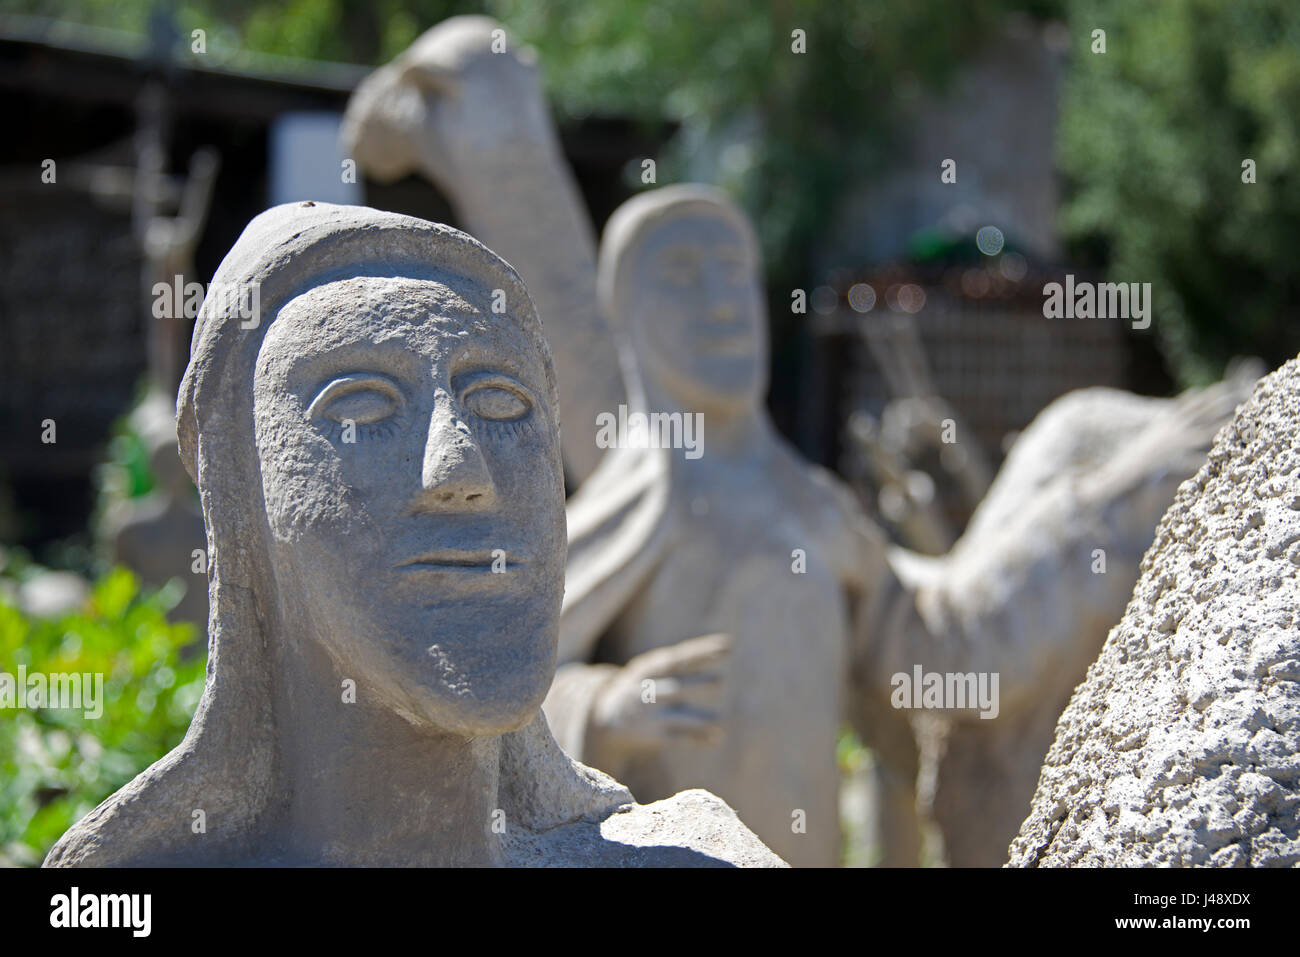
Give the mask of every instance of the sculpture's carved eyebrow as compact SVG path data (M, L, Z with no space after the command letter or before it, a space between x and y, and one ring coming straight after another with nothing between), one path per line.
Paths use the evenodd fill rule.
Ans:
M400 387L390 378L381 374L358 371L333 378L327 382L321 383L321 387L308 409L308 414L314 417L321 414L333 399L367 390L381 392L398 402L404 401L405 397Z
M409 381L421 375L423 365L418 354L398 339L379 343L362 341L343 343L333 348L303 355L294 362L294 378L309 389L330 378L346 375L376 375L400 381Z
M458 346L451 358L450 375L456 377L483 372L498 372L516 379L522 384L535 391L539 390L544 379L544 369L528 336L521 330L511 330L507 335L509 341L516 349L504 349L497 343L479 338L469 338Z
M451 378L455 388L465 390L481 382L503 382L518 388L537 401L536 388L523 376L506 371L496 364L482 366L475 364L461 371L455 372Z

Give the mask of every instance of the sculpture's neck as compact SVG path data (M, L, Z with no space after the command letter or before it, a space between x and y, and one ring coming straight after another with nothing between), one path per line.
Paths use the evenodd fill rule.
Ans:
M695 425L692 435L698 442L698 455L686 456L686 449L674 449L671 456L674 475L686 482L717 465L750 466L764 459L770 452L773 428L762 404L734 408L719 407L686 408L686 404L644 371L645 412L672 412L695 416Z
M269 836L278 853L292 863L364 866L480 866L500 863L503 857L498 834L493 831L499 776L500 738L471 739L426 734L384 708L367 703L367 689L358 682L354 703L346 703L344 682L316 641L280 641L274 709L279 749L272 794L288 795L285 806L270 809Z

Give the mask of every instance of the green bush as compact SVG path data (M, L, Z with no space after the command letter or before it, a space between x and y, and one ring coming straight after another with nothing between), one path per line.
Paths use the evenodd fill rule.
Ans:
M1076 0L1070 4L1074 56L1062 113L1061 163L1072 184L1062 222L1068 235L1108 264L1113 281L1152 282L1155 333L1162 348L1185 385L1215 379L1233 354L1255 354L1276 365L1300 352L1300 330L1295 321L1300 295L1300 267L1293 248L1300 224L1300 54L1300 5L1291 0L1152 0ZM1092 53L1092 30L1106 30L1106 52ZM1256 161L1256 183L1242 183L1242 163Z
M97 583L84 610L46 621L26 616L0 592L0 670L16 677L21 665L31 674L86 673L103 675L103 713L95 720L80 710L0 708L0 865L36 865L66 828L181 741L203 689L205 666L203 653L182 658L181 649L196 639L194 626L167 622L168 593L142 593L132 573L117 567Z

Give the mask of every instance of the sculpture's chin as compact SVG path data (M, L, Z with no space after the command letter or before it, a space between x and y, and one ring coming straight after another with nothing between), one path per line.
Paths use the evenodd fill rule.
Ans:
M471 703L461 700L453 703L443 703L439 706L420 709L422 713L417 715L402 711L403 717L417 727L434 734L448 734L466 738L477 738L498 736L517 731L527 726L537 716L541 703L510 707L488 704Z
M653 376L683 409L727 416L739 414L761 403L766 389L765 371L757 357L749 356L702 358L689 368L671 367L661 362L654 363Z
M416 687L407 686L397 699L406 707L398 706L408 720L435 733L441 732L469 738L500 735L518 730L532 721L541 707L553 676L553 669L548 663L537 663L532 667L459 670L452 679L444 674L424 676L424 680Z

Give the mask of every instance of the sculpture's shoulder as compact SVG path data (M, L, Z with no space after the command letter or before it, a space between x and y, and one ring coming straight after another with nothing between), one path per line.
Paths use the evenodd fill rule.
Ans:
M706 790L692 789L648 805L626 804L599 820L586 819L549 830L516 849L511 863L521 866L595 867L778 867L788 866L751 832L725 802Z
M707 858L710 862L745 867L780 867L785 865L739 818L733 809L720 798L704 789L691 789L649 805L633 805L612 814L601 823L602 838L631 847L662 853L684 849ZM700 866L709 866L705 861L699 861Z
M842 582L858 586L872 583L877 561L882 561L887 540L860 503L856 494L844 480L829 470L806 460L783 439L776 438L771 472L782 475L783 492L790 511L798 515L814 544L828 560Z

